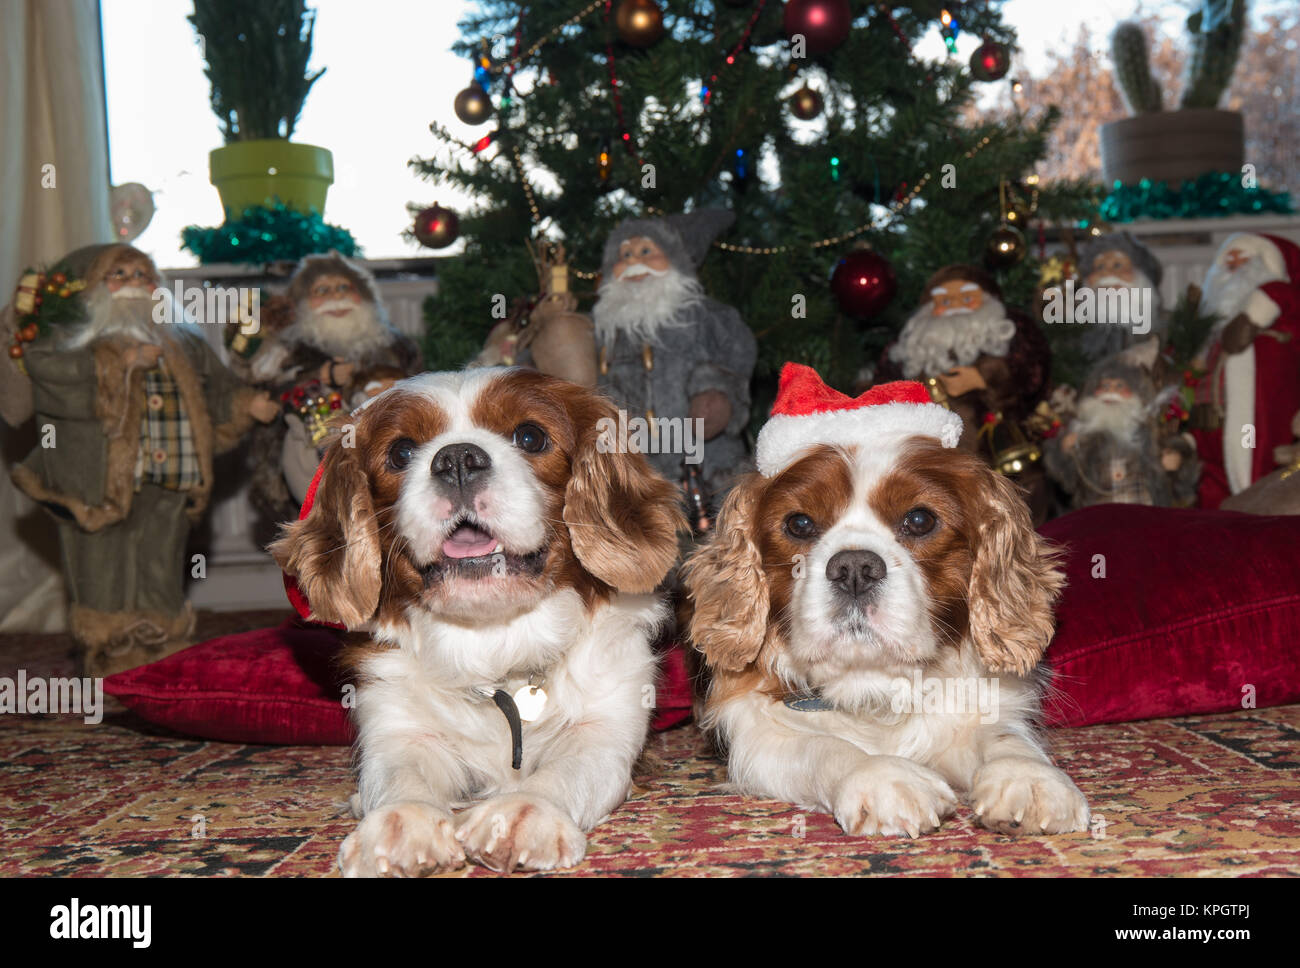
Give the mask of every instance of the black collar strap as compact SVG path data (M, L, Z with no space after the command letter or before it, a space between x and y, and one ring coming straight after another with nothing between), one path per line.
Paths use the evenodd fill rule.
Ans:
M512 768L517 771L521 769L522 759L522 724L517 706L510 694L501 689L496 689L491 698L505 716L510 727L512 750Z

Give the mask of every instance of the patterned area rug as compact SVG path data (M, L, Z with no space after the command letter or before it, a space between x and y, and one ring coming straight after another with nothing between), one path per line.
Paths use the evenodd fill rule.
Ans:
M588 858L578 870L557 875L700 876L896 875L1057 876L1131 875L1300 876L1300 705L1219 715L1053 731L1057 761L1079 783L1100 822L1094 834L1015 839L979 830L964 807L936 833L916 840L846 838L830 817L725 792L725 772L694 727L676 729L651 740L663 766L589 840ZM352 791L347 749L235 745L186 739L147 725L109 699L103 724L89 727L74 717L0 715L0 875L127 876L334 876L338 845L354 824L341 807ZM31 675L70 675L69 642L57 636L0 636L0 675L11 676L20 665ZM204 616L202 630L208 636L279 621L278 614L242 618ZM447 876L495 876L478 867Z

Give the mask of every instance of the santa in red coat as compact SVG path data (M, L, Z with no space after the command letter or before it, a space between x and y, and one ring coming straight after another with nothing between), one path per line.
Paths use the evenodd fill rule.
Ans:
M1221 502L1274 470L1273 448L1292 442L1291 421L1300 408L1300 248L1292 241L1272 235L1241 233L1230 236L1220 248L1206 277L1202 306L1219 317L1203 356L1208 375L1197 392L1198 411L1207 416L1193 422L1201 426L1193 430L1203 468L1197 503L1204 508L1217 508Z

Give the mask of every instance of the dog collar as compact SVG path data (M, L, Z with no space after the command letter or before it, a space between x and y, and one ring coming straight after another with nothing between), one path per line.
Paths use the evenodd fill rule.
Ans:
M512 694L507 691L508 683L503 683L499 686L478 687L480 692L489 696L505 717L510 729L512 752L512 768L517 771L522 768L522 723L535 721L541 714L549 697L544 689L545 676L540 674L531 675L527 682Z
M819 711L828 711L834 709L834 705L814 690L809 690L790 694L783 697L783 702L787 707L800 712Z

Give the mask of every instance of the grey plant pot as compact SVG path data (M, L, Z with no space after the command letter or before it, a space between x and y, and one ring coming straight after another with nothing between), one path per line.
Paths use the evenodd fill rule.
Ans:
M1109 187L1117 180L1127 185L1135 185L1143 179L1174 184L1214 171L1240 171L1244 160L1244 125L1241 113L1216 109L1184 109L1143 114L1102 125L1099 134L1104 183Z

